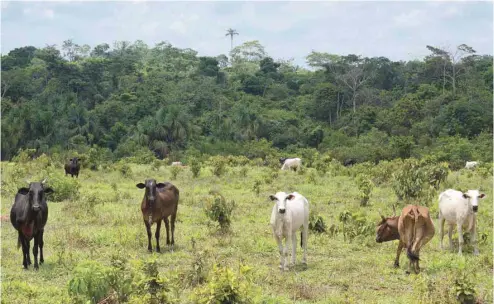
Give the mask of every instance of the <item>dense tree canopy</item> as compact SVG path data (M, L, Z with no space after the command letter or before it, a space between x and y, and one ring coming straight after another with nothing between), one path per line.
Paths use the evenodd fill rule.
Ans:
M272 59L258 41L250 41L232 48L229 56L199 57L194 50L177 48L166 41L150 47L141 41L98 45L93 48L66 40L60 50L54 45L39 49L32 46L18 48L2 56L1 94L2 98L2 159L10 159L21 148L34 148L40 153L70 149L84 150L94 145L112 150L115 157L124 157L146 148L160 157L194 148L204 153L214 154L220 152L217 147L231 147L224 153L243 154L242 148L264 139L275 147L291 153L309 148L329 150L338 158L349 157L373 161L440 151L442 147L464 140L470 141L471 151L460 158L492 159L492 83L493 79L492 56L478 55L472 47L462 44L452 51L424 45L431 53L422 61L394 62L384 57L365 58L352 54L342 56L314 51L307 56L307 64L315 69L310 71L286 61ZM459 157L443 152L445 160Z

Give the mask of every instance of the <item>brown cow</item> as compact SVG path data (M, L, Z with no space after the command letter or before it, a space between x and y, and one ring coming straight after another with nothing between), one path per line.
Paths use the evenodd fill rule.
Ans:
M385 217L381 215L382 220L378 225L376 232L376 242L379 243L391 241L401 239L398 230L398 224L399 216L396 216L395 207L393 206L394 213L394 217ZM399 267L399 260L403 247L401 242L399 242L395 260L394 267Z
M415 205L407 205L403 209L398 221L398 230L400 237L401 246L406 247L407 251L407 256L409 260L409 265L407 273L410 273L410 268L413 267L415 273L420 273L419 260L420 249L431 240L435 233L435 229L427 207Z
M159 240L161 224L161 220L163 220L165 224L167 236L166 244L171 246L173 250L174 243L174 237L175 223L177 212L179 197L179 190L172 184L168 182L162 183L156 183L156 179L146 179L144 183L139 183L135 186L141 189L146 189L141 205L141 209L148 236L148 251L152 253L151 236L151 227L153 223L157 223L156 234L155 232L156 242L156 252L160 252ZM171 216L171 243L170 241L168 216Z

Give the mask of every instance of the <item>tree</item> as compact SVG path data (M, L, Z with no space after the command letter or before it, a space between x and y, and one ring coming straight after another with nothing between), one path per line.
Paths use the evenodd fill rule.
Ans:
M225 36L230 36L231 40L231 50L233 50L233 36L235 35L239 35L239 34L235 29L229 28L226 33Z

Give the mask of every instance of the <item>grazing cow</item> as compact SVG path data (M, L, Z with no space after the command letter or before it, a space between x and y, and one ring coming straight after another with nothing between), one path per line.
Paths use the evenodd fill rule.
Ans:
M376 232L376 242L379 243L391 241L401 239L398 230L398 224L399 216L396 216L395 208L393 205L394 217L385 217L381 215L382 220L378 225ZM394 264L394 267L399 267L399 260L401 253L403 249L403 245L401 240L398 245L396 256Z
M178 161L174 162L172 162L171 166L183 166L182 162Z
M292 169L295 171L301 167L301 159L299 158L289 158L285 160L281 169L281 170Z
M29 250L30 246L30 242L34 237L34 245L33 249L34 261L34 269L39 270L38 259L38 247L40 254L39 264L44 264L43 250L44 240L43 242L44 227L46 224L48 216L48 207L45 195L54 192L51 188L44 185L46 179L41 182L29 182L29 188L23 187L18 189L10 214L10 220L13 226L18 232L18 241L17 248L22 247L23 255L23 265L26 270L31 263Z
M161 224L162 219L164 221L166 230L167 237L166 244L171 246L173 250L174 243L174 237L175 223L177 212L179 197L179 190L172 184L168 182L162 183L156 183L156 179L146 179L144 183L139 183L135 186L141 189L145 189L145 193L141 205L141 209L145 226L147 231L148 239L148 251L152 253L151 236L151 227L153 223L157 224L155 233L156 241L156 252L160 252L159 240ZM171 216L171 241L170 243L169 226L169 216Z
M409 260L409 264L407 273L410 273L411 267L417 275L420 271L419 262L419 256L421 248L431 240L435 233L435 229L427 207L415 205L408 205L403 208L401 215L398 220L398 231L400 238L401 245L407 249L407 256Z
M270 195L270 199L275 202L272 211L270 222L274 236L278 244L280 256L280 270L288 270L288 266L285 260L287 255L289 241L291 238L292 244L291 264L294 265L296 260L296 231L303 225L303 231L301 231L301 246L303 249L303 255L302 264L307 265L306 251L307 251L308 224L309 220L309 203L307 199L299 193L295 192L288 194L284 192L278 192L274 195ZM285 240L285 247L283 247L283 237Z
M344 162L344 166L351 166L357 163L357 160L353 158L348 158L350 159L346 159Z
M453 250L452 237L453 226L456 224L458 233L459 245L459 250L458 254L462 255L462 247L464 242L463 237L463 226L466 226L471 235L472 242L474 246L474 255L478 255L479 253L477 245L476 224L476 215L478 208L479 199L483 199L486 195L484 193L480 193L479 190L469 190L465 193L452 189L447 189L439 195L439 227L440 247L441 251L443 248L444 226L445 221L448 221L449 229L448 231L450 250Z
M473 169L478 166L479 163L476 161L467 161L465 167L467 169Z
M281 157L283 158L279 158L279 161L282 166L287 158L288 160L288 158Z
M75 175L78 179L78 175L80 170L80 164L77 157L73 157L75 158L71 158L68 163L65 164L65 175L66 175L70 174L72 178Z

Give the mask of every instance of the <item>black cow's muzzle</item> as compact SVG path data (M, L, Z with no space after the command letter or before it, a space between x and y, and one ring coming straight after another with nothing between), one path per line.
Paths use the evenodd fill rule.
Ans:
M283 214L287 211L284 209L280 209L279 212L281 214Z
M40 206L39 205L37 206L33 206L32 209L34 212L38 212L40 210Z
M478 211L478 206L473 206L473 211L476 212Z

